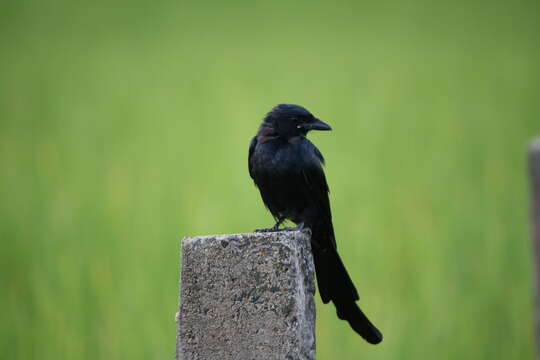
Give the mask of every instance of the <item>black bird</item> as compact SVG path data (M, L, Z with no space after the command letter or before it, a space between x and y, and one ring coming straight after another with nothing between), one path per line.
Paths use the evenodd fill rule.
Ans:
M331 130L330 126L312 115L308 110L298 105L280 104L273 108L265 117L256 135L250 143L248 164L250 175L259 189L264 203L276 220L276 224L271 228L257 231L280 231L279 227L286 219L296 223L299 230L306 228L311 230L311 242L319 293L324 303L333 302L339 318L348 321L351 327L369 343L376 344L382 341L382 335L355 303L360 297L337 252L328 196L328 186L323 169L324 159L319 150L305 137L310 130Z

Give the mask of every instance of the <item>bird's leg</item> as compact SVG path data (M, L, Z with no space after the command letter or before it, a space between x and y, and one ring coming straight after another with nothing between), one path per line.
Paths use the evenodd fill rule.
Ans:
M253 231L256 232L275 232L280 231L279 227L285 220L285 218L281 217L280 216L277 220L276 224L270 228L257 229Z

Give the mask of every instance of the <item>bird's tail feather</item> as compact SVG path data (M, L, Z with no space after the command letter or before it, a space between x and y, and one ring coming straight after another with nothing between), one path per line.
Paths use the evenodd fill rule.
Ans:
M377 344L381 342L383 338L381 333L370 321L367 317L357 305L355 301L359 299L358 293L337 252L334 248L319 249L315 242L313 251L318 287L320 295L324 303L332 301L336 308L337 314L340 319L348 321L351 327L368 342L372 344Z
M355 287L339 256L335 249L317 249L316 246L313 250L314 260L319 291L321 297L324 303L334 300L340 299L347 300L351 299L354 301L359 300L359 296Z
M382 333L375 327L353 300L345 303L336 304L337 314L340 319L348 321L348 322L355 332L362 336L366 341L372 344L379 344L383 339Z

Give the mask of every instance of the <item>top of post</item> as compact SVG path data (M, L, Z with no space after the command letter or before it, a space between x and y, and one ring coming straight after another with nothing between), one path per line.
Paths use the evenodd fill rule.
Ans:
M540 154L540 137L536 137L538 138L533 139L530 144L529 147L529 153L532 155Z

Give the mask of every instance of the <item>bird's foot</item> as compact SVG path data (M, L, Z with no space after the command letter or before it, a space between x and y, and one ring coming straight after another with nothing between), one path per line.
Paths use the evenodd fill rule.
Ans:
M279 226L283 223L285 219L283 218L279 218L275 225L270 228L257 229L253 231L256 232L264 233L269 232L276 232L281 231L279 228Z
M287 227L282 229L282 231L295 231L308 232L310 235L311 233L311 229L305 226L306 225L302 222L295 227Z

